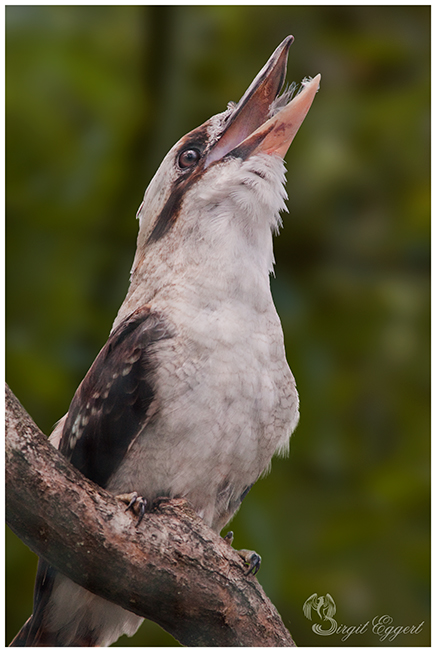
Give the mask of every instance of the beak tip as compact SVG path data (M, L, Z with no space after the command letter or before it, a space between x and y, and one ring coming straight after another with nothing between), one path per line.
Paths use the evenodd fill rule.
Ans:
M310 89L309 93L310 92L315 93L319 90L320 86L321 79L321 75L319 72L317 75L312 78L308 78L302 82L302 87L305 89ZM297 96L298 98L298 93Z
M274 54L278 55L281 57L285 56L287 60L287 58L289 51L290 47L293 43L295 39L293 35L288 35L277 48Z

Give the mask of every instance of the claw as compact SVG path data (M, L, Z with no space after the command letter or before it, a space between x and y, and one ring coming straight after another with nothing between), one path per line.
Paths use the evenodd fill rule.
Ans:
M245 575L251 574L256 575L260 568L261 562L261 556L254 551L243 549L241 550L236 550L237 554L243 559L244 563L248 565L248 569L246 570ZM223 540L230 545L232 545L234 535L233 531L229 531L223 538Z
M233 531L229 531L223 538L223 540L227 542L230 545L232 545L234 535Z
M147 500L140 496L139 497L137 492L130 493L122 494L115 496L127 505L125 511L132 510L138 518L136 525L138 527L144 517Z
M245 575L251 574L256 575L260 568L261 562L261 556L256 553L256 552L248 550L242 549L244 550L238 550L236 551L240 556L243 559L244 563L248 565L248 569L246 570Z

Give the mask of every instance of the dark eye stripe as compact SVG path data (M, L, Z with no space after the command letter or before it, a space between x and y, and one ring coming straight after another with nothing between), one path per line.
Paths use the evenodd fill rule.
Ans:
M147 239L147 243L155 242L165 235L176 221L180 212L185 192L195 183L204 171L203 165L198 165L188 176L184 176L176 180L173 186L171 193L158 217L150 234Z
M174 188L164 206L155 223L153 229L148 238L147 243L155 242L161 238L169 229L176 220L180 210L183 196L185 189L185 185Z
M179 166L179 176L174 182L169 196L165 204L155 222L152 230L147 240L147 243L155 242L165 235L177 220L181 209L185 192L195 183L204 171L203 165L203 161L201 153L205 151L209 136L207 122L187 135L181 141L181 147L178 155L175 159L174 164ZM193 164L184 167L180 165L180 158L192 151L198 155L198 160ZM191 155L186 158L190 159Z

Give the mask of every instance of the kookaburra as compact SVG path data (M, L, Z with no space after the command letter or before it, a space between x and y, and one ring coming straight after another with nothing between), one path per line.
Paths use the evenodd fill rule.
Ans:
M280 211L285 210L285 168L283 159L319 88L320 76L304 80L299 93L292 99L292 90L279 95L285 79L288 51L294 37L289 36L281 43L240 100L183 137L167 154L145 193L138 215L139 232L128 292L115 319L110 336L78 388L66 416L57 425L50 440L86 477L115 494L130 494L144 505L161 496L186 498L208 526L219 533L236 512L249 489L266 470L274 453L284 454L298 419L298 396L294 379L286 360L282 329L271 295L269 278L273 265L272 235L280 225ZM108 646L122 634L133 635L143 619L83 589L41 560L36 579L34 612L12 643L16 646Z

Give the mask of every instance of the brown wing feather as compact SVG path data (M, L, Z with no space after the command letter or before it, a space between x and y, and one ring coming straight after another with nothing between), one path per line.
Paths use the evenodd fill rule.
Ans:
M125 319L111 335L76 392L69 409L60 444L60 451L87 477L104 488L120 463L131 442L144 426L149 415L149 409L154 397L153 377L154 361L150 346L158 341L170 337L170 333L160 316L151 312L149 306L144 306Z

